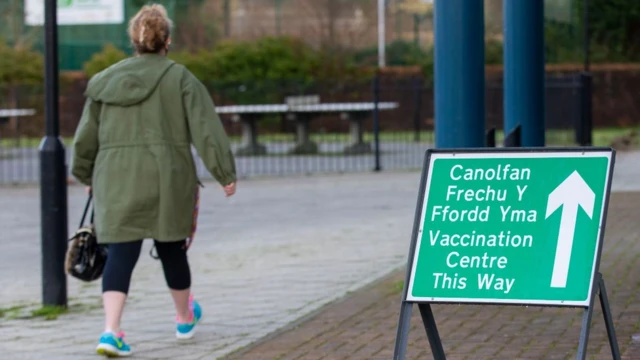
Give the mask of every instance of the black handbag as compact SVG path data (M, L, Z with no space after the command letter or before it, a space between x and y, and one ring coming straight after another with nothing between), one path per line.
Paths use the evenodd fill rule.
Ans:
M94 227L94 209L92 208L90 220L90 224L86 226L84 224L88 210L91 204L92 199L92 195L90 192L79 227L74 236L69 239L69 244L65 260L65 273L85 282L90 282L100 278L102 275L107 258L107 246L98 244Z

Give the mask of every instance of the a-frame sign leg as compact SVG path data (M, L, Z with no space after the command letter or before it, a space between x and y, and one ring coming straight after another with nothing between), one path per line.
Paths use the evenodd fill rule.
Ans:
M434 316L430 304L418 304L423 324L425 328L432 352L434 360L446 360L444 349L438 332ZM413 303L404 301L401 308L399 320L394 351L394 360L404 360L406 356L406 352L412 312Z
M603 313L604 317L609 341L612 355L613 359L617 360L621 359L621 355L619 350L617 338L614 326L612 313L611 312L604 280L600 273L599 295L601 306Z
M611 349L612 357L615 360L620 360L621 358L611 312L603 277L599 272L597 275L597 287L594 287L594 293L598 291L608 336ZM587 348L594 303L596 297L592 295L590 306L584 310L581 334L577 357L578 360L586 360Z
M446 360L446 358L441 339L438 332L437 327L433 313L430 304L418 304L422 319L430 344L434 360Z
M585 360L587 351L588 341L593 310L594 301L594 297L592 295L590 305L586 308L584 310L583 318L581 328L581 332L580 336L577 356L577 360Z
M404 360L406 356L406 352L409 332L410 328L410 321L412 313L413 304L409 302L403 301L401 307L394 351L394 360Z

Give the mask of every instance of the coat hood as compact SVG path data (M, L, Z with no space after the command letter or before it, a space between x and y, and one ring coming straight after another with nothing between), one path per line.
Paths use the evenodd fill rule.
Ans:
M148 98L153 92L170 67L176 63L162 55L144 55L125 59L113 65L92 77L88 84L85 96L90 97L93 101L120 106L130 106L138 104Z

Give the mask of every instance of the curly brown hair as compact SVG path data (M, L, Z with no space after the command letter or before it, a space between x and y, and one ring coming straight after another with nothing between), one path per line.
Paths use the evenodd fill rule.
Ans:
M173 24L169 18L165 7L159 4L144 5L139 11L129 22L128 33L132 44L138 54L149 53L158 53L165 49L170 35Z

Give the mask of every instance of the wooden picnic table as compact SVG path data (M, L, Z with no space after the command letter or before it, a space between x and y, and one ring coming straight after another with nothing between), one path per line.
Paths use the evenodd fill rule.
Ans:
M31 116L36 114L36 111L33 109L0 109L0 118L7 118L23 116Z
M0 109L0 125L7 123L12 118L16 118L23 117L32 116L36 114L36 109ZM17 141L19 141L19 122L17 121L15 125L16 126L15 130L17 137ZM1 135L0 138L1 140Z
M229 114L234 115L234 121L242 121L242 146L237 153L241 155L262 155L267 153L266 146L258 142L257 126L260 119L269 114L286 114L288 118L296 121L296 130L297 136L296 143L291 152L295 154L312 154L318 152L318 145L310 140L309 125L313 118L323 114L339 113L342 119L349 121L350 125L351 144L344 149L345 153L351 154L371 152L370 144L364 142L363 135L363 121L375 110L376 104L372 102L355 102L353 103L328 103L243 105L221 106L216 109L219 114ZM379 110L389 110L397 108L398 104L394 102L378 102L377 106Z

